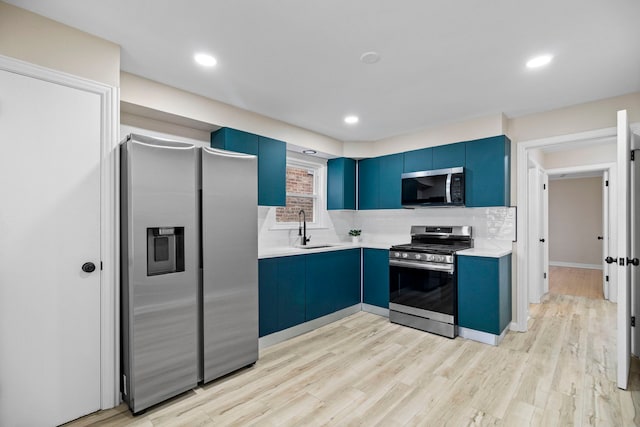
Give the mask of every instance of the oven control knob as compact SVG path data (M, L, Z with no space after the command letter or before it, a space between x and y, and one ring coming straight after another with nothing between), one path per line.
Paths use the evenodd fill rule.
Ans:
M425 254L425 259L428 261L433 261L434 259L434 255L430 254L426 255Z
M445 261L444 256L440 255L439 255L435 257L434 257L436 262L443 262Z
M420 260L421 259L421 255L419 254L415 254L415 258L416 260Z
M400 257L400 253L399 252L395 252L394 255L396 257Z
M404 258L408 258L408 254L407 253L403 253L402 256Z

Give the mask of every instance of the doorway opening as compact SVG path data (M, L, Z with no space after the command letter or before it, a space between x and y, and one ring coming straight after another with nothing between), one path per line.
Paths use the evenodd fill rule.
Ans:
M558 295L570 295L595 299L609 299L609 283L604 260L609 251L608 246L609 241L608 170L599 170L571 173L554 173L548 169L549 180L548 187L548 209L546 215L548 222L549 285L548 293Z

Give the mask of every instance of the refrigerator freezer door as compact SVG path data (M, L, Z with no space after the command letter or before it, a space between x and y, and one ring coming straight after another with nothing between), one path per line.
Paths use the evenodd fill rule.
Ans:
M257 157L214 149L202 148L202 159L203 309L203 331L204 381L207 382L254 362L258 359L258 305L257 222Z
M123 397L135 413L198 385L198 285L197 188L197 174L198 148L190 144L164 141L132 134L121 146L122 277Z

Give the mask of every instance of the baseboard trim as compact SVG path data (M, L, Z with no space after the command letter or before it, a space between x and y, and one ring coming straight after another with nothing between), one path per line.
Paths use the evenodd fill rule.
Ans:
M389 310L388 308L384 308L377 306L364 303L362 303L362 311L374 314L385 317L389 318Z
M550 266L565 267L576 268L589 269L593 269L602 270L603 268L602 264L592 264L576 263L566 262L554 261L550 261L549 264Z
M468 328L458 327L458 335L463 338L468 339L490 345L495 346L499 345L505 337L507 332L510 328L507 325L500 335L491 334L486 332L474 330Z
M344 318L361 311L361 303L357 304L330 314L292 327L263 337L259 338L259 349L265 349L269 347L295 337L306 333Z

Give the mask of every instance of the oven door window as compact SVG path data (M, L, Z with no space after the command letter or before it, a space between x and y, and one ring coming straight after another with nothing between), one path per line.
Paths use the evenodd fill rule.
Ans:
M450 272L445 272L404 267L390 266L390 302L402 305L456 316L457 303L454 274Z

